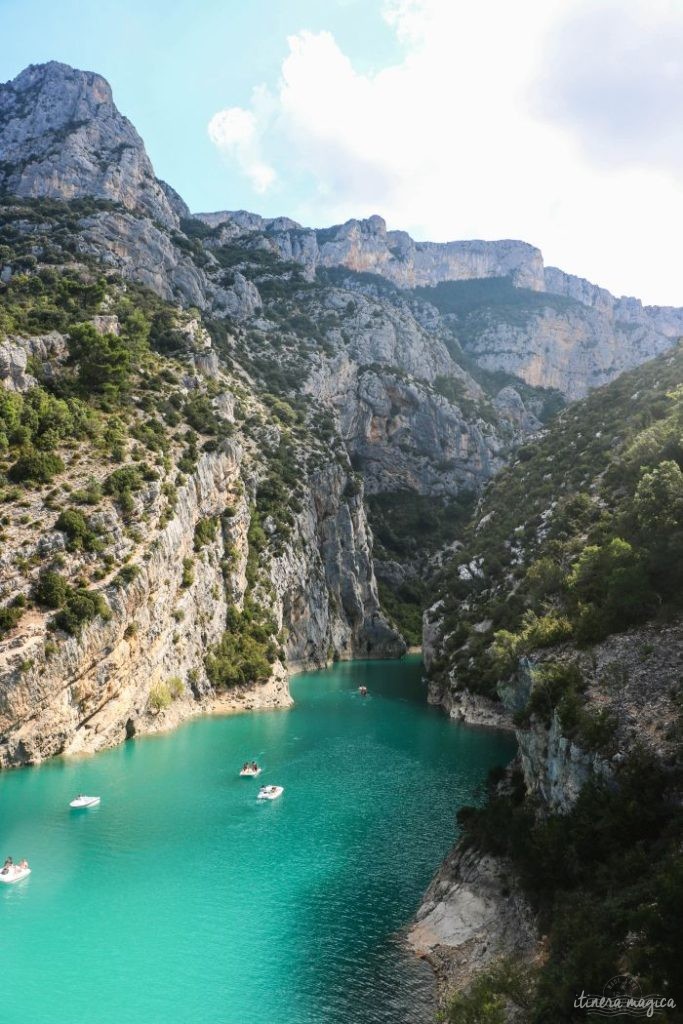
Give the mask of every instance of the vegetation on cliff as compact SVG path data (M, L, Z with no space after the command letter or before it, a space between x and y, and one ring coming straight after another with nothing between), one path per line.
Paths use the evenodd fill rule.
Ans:
M683 452L681 441L683 421L683 348L679 348L625 375L562 413L537 444L522 447L513 463L492 482L466 535L464 547L441 578L443 645L435 673L454 666L458 684L496 698L498 682L512 671L519 657L568 640L586 646L632 625L674 614L680 609L683 578Z
M683 700L679 673L652 681L648 692L673 712L640 742L617 743L627 712L628 664L601 664L609 703L594 700L598 645L631 627L646 628L648 641L680 620L683 573L683 346L627 374L562 412L539 442L523 447L512 464L489 485L464 538L464 547L441 576L439 608L441 648L433 670L455 688L465 687L496 699L501 691L517 703L516 724L544 736L551 725L583 751L597 752L605 769L593 773L566 814L558 812L527 791L520 775L492 785L487 806L461 812L464 841L510 861L538 915L540 933L547 937L543 954L524 993L523 1019L538 1024L581 1019L572 1006L580 991L600 993L611 976L628 973L638 979L642 990L675 997L683 954L675 923L683 907L681 791L683 787ZM453 1023L498 1021L512 997L504 980L495 971L480 977L468 994L456 995L446 1017ZM641 662L650 649L643 640L637 648Z
M683 813L676 795L683 781L680 770L666 770L652 758L637 750L621 764L611 782L595 779L587 783L568 814L542 814L525 795L521 777L501 788L493 784L488 803L482 808L463 808L458 817L464 828L464 842L511 861L531 903L539 915L539 929L546 937L544 957L528 977L532 984L523 989L526 1002L524 1019L535 1024L585 1019L574 1010L574 1001L581 991L600 994L609 978L625 973L638 979L642 991L676 998L683 953L682 935L678 926L683 908L683 866L679 855L683 835ZM457 996L446 1019L454 1024L489 1024L499 1018L486 1016L484 998L477 1004L472 998ZM486 995L489 1005L500 1007L507 997L519 1004L496 972L480 980L474 996ZM467 1017L462 1008L478 1006L478 1015ZM674 1021L681 1018L667 1013L661 1019ZM683 720L677 725L683 738Z
M226 384L244 396L244 386L223 374L197 374L193 358L205 349L208 336L196 312L185 313L141 286L124 282L95 259L73 250L73 234L81 217L111 206L94 201L6 200L0 207L0 258L12 270L0 283L0 340L7 348L7 386L0 388L0 495L4 541L13 540L15 555L5 554L4 606L0 610L0 635L13 631L28 610L47 615L55 637L44 644L51 651L61 634L79 635L90 620L111 617L104 589L125 587L139 575L142 534L164 526L173 513L178 488L193 470L202 451L212 451L234 431L234 423L220 413L220 396ZM268 613L256 612L252 602L244 611L230 609L223 644L210 661L212 681L221 686L267 679L275 654L285 656L273 637L277 630ZM290 495L277 472L282 461L274 460L261 490L279 510L273 525L273 542L278 541ZM219 521L208 517L197 522L194 541L197 554L215 540ZM276 406L272 420L267 405L259 407L250 431L255 435L281 421L287 410ZM183 580L191 584L191 568L183 567ZM166 690L151 705L160 710ZM256 486L261 471L255 461ZM296 464L287 472L298 477Z

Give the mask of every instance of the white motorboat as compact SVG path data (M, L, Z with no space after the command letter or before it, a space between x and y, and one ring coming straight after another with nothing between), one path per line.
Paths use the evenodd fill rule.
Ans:
M273 785L261 787L257 797L258 800L274 800L279 798L284 792L284 787Z
M247 768L243 768L239 773L241 777L256 777L261 774L263 769L260 766L255 769L249 767Z
M84 809L96 806L100 804L100 796L90 796L81 794L71 801L69 805L72 809Z
M24 867L12 864L0 870L0 883L5 884L11 884L20 881L30 875L31 870L28 866Z

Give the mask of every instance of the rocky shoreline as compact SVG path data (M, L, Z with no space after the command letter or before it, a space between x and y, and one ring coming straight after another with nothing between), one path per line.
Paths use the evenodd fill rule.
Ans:
M540 946L535 917L516 880L511 865L488 854L483 854L459 841L449 853L435 875L405 936L408 948L432 967L436 978L438 999L441 1006L453 990L467 987L476 976L501 958L511 956L531 960L538 954Z

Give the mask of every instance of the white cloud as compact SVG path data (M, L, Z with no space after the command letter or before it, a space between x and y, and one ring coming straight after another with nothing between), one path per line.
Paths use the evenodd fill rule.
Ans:
M677 49L664 46L676 23L683 32L683 13L671 3L629 0L634 31L626 34L611 4L602 4L599 34L589 28L596 4L568 6L563 0L480 0L476 5L444 0L387 0L383 15L403 46L404 59L373 74L360 74L329 32L301 32L291 37L276 89L256 88L249 110L232 107L213 116L209 130L214 143L246 173L256 191L276 194L279 210L306 223L326 224L379 211L392 227L410 230L417 238L520 237L542 247L546 261L591 278L619 293L640 294L649 301L683 303L683 285L678 270L677 240L683 233L683 195L672 157L680 107L664 121L674 142L663 148L663 158L643 161L641 140L660 139L650 122L654 103L660 111L666 98L665 80L678 81ZM634 95L655 97L630 115ZM633 46L649 24L648 46ZM606 163L604 145L611 125L613 138ZM613 71L601 77L597 72L606 60ZM649 88L656 67L659 87ZM665 53L662 71L656 54Z
M211 141L229 158L234 158L243 172L249 179L256 193L264 193L274 184L276 177L275 170L263 160L260 154L259 125L255 113L236 107L231 107L218 112L211 119L208 126L208 131Z
M566 125L574 132L592 158L608 166L651 166L680 178L683 162L683 8L670 0L654 0L646 7L634 2L629 6L611 1L600 5L582 5L558 25L549 40L548 69L539 92L538 109L549 118Z

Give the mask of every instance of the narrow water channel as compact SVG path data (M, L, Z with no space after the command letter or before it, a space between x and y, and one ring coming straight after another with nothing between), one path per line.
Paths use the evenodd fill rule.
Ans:
M458 725L425 704L417 659L398 662L352 662L291 680L296 706L287 711L195 720L170 735L137 740L90 759L53 762L39 768L0 774L0 856L28 857L33 871L26 881L0 888L3 970L0 985L2 1024L343 1024L420 1024L433 1020L430 971L406 955L396 934L412 915L436 867L454 839L456 809L477 799L489 769L512 758L515 741L504 734ZM101 794L100 808L70 813L68 801L80 791ZM284 795L272 804L255 801L259 782L284 785ZM259 781L237 777L246 758L257 758L265 768ZM369 687L367 698L357 694L361 681Z

